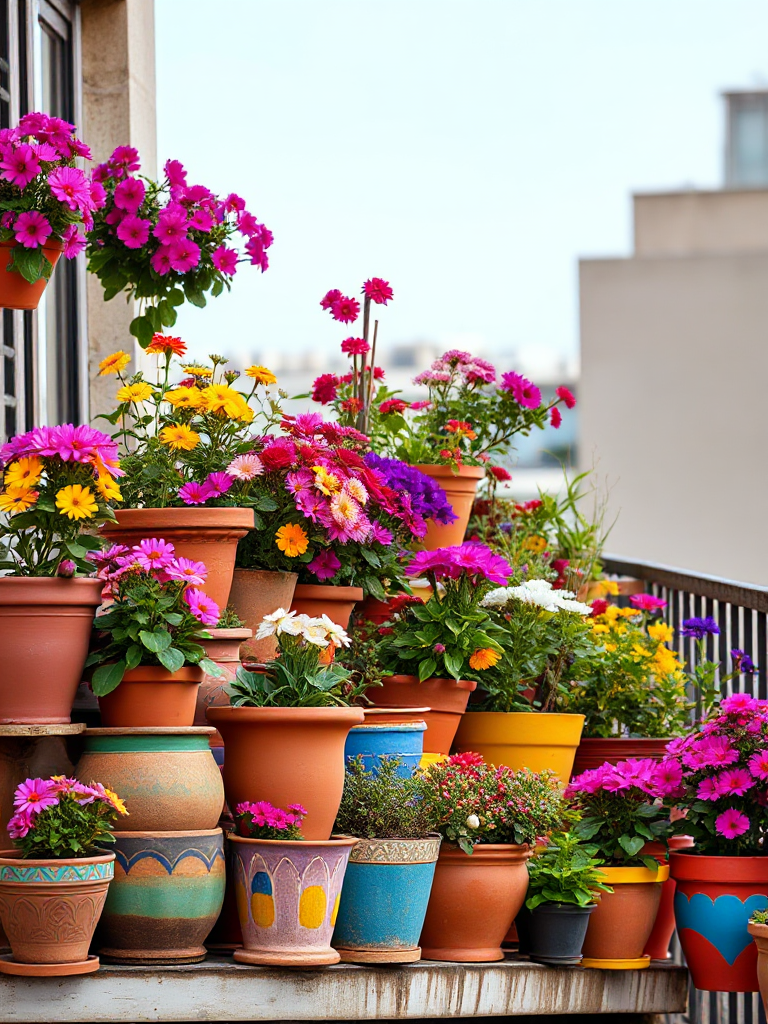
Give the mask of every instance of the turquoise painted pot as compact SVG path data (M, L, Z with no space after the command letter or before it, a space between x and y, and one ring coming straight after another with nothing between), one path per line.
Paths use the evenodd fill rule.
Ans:
M401 761L397 774L402 777L410 777L418 767L422 756L424 736L427 727L424 721L406 723L368 724L353 727L348 734L345 746L345 760L348 761L357 756L362 756L365 769L377 775L381 756L398 757Z
M420 959L419 939L425 918L441 841L439 836L420 840L408 839L360 840L351 853L332 942L344 962L372 963L389 962L395 963L412 962Z
M337 963L341 957L331 946L331 938L338 911L343 882L351 850L358 840L345 837L322 841L290 841L249 839L230 834L229 839L233 853L234 885L244 947L234 951L234 959L242 963L302 967L309 967Z
M225 884L225 867L222 829L184 832L115 832L115 873L97 934L100 955L111 962L137 964L191 963L203 960L206 952L203 943L218 918L224 898Z

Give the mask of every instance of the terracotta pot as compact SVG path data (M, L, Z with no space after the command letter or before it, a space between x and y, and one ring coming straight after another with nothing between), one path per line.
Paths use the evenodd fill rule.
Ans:
M678 935L695 987L706 991L731 992L755 992L759 989L757 973L757 949L747 929L749 919L755 910L768 907L768 856L704 856L691 853L674 852L670 856L671 873L677 883L674 904Z
M344 782L344 746L349 729L364 722L362 709L354 707L287 708L209 707L207 714L209 722L220 731L225 743L224 782L227 803L233 810L240 802L264 800L284 809L291 803L301 803L309 811L302 828L307 840L327 840L330 836L341 799Z
M9 965L0 960L0 972L52 975L86 973L98 969L98 958L88 958L88 951L95 928L103 909L114 868L115 853L86 858L64 859L21 859L21 850L5 850L0 853L0 920L11 945L13 960ZM39 965L37 969L19 969L19 965Z
M220 771L213 758L208 743L211 728L146 728L128 729L94 728L84 733L84 750L76 769L76 777L86 784L98 779L126 800L129 816L122 821L122 832L186 831L216 828L224 803L224 791Z
M346 837L323 841L300 841L290 842L248 839L233 834L229 837L234 849L235 890L244 948L234 950L234 959L240 963L305 967L338 963L341 956L330 945L339 905L343 881L350 853L358 840Z
M419 716L428 724L424 736L424 751L428 753L448 754L471 693L477 685L475 681L433 678L420 682L417 676L396 675L384 677L381 686L371 687L365 694L375 707L401 708L410 706L421 708L426 705L431 709Z
M757 951L757 971L760 994L764 1012L768 1012L768 925L749 922L748 931L752 937Z
M675 930L674 905L674 896L676 889L676 881L670 876L662 885L662 894L656 919L650 936L643 953L654 959L668 959L671 955L669 948L672 936ZM642 853L656 857L660 864L667 864L667 856L665 844L657 842L649 842L644 846ZM693 848L694 842L691 836L674 836L669 839L670 850L683 850Z
M524 901L528 885L527 862L531 855L529 846L477 844L470 856L454 845L443 844L437 862L434 880L421 937L422 957L426 960L466 962L489 962L503 959L502 942Z
M316 617L326 614L335 623L344 629L348 628L351 615L356 603L363 600L363 590L359 587L305 584L297 584L291 608L298 613Z
M131 964L194 963L204 959L206 952L203 943L219 916L225 892L225 867L222 830L216 829L196 831L115 832L115 875L96 937L100 955L111 962Z
M425 721L425 716L431 709L427 706L415 708L394 708L364 707L365 725L386 724L408 724Z
M255 634L264 616L280 608L291 609L298 576L294 573L237 568L235 572L230 596L230 603L246 626ZM277 655L277 638L273 636L258 640L245 637L240 650L241 659L264 663Z
M613 888L613 893L601 893L596 909L591 916L583 949L583 966L607 969L635 969L649 966L650 958L643 952L654 925L661 897L662 884L669 876L669 866L660 865L656 873L644 867L601 867L602 881Z
M574 758L584 721L584 715L553 713L527 712L514 713L479 712L471 711L463 715L453 745L453 750L457 752L473 751L481 754L489 764L505 765L516 771L525 768L538 772L548 769L556 772L564 787L568 783Z
M102 725L110 728L169 727L191 727L194 721L198 689L204 674L202 669L194 665L186 665L173 674L161 667L144 665L126 672L121 683L111 693L98 698Z
M228 603L234 570L237 543L254 525L253 509L232 507L204 508L161 508L115 509L117 524L106 523L101 530L111 543L137 544L141 539L155 537L162 538L174 545L176 555L205 563L208 573L203 589L223 611Z
M606 762L614 764L627 758L653 758L657 760L664 760L666 745L670 742L670 738L624 738L620 737L602 738L583 737L578 745L573 765L572 775L575 776L586 770L599 767Z
M2 654L2 670L0 674L0 724L65 724L70 722L70 713L87 654L95 612L101 601L102 581L82 578L2 577L0 581L0 650Z
M438 524L432 521L428 523L426 536L419 542L422 548L430 551L447 546L460 545L463 541L471 513L477 487L485 472L483 467L461 466L456 474L451 466L419 464L414 467L437 481L443 488L458 518L454 523L447 525Z
M16 243L12 241L0 241L0 309L31 310L37 309L50 278L42 278L31 284L17 271L6 269L11 259L11 250ZM64 243L49 238L42 247L45 256L54 267L63 253Z
M222 671L224 675L218 676L205 673L197 693L194 725L202 727L207 726L206 709L210 706L229 706L230 700L225 690L234 680L241 661L240 651L253 635L251 629L239 628L226 629L208 628L212 639L200 641L208 656ZM217 730L212 730L210 737L210 745L212 749L223 750L223 741Z

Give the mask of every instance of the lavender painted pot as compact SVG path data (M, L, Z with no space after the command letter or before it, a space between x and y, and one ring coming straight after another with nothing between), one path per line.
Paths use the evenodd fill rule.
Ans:
M338 963L341 956L330 945L339 905L343 881L351 851L357 840L353 838L342 838L323 841L301 841L259 840L230 835L234 886L243 939L243 948L235 950L234 959L242 963L304 967Z

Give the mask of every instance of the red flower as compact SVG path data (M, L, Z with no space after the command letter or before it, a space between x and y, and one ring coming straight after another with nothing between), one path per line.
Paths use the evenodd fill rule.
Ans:
M340 403L340 407L343 411L357 413L362 409L362 401L358 398L350 398Z
M360 303L355 299L343 296L333 300L330 307L331 312L334 319L341 322L348 323L354 322L358 318L360 310Z
M384 378L385 372L383 368L379 367L374 367L373 375L375 380L380 380Z
M260 453L259 457L266 471L279 470L289 467L293 462L296 456L296 449L294 443L285 438L274 442L267 447Z
M551 424L555 429L559 428L562 422L562 416L558 408L555 405L550 411L550 420Z
M320 304L322 309L326 310L331 308L333 303L343 297L341 291L338 289L333 289L328 291L321 301Z
M570 390L563 386L561 386L556 389L556 393L559 400L563 401L568 408L571 409L576 405L576 399Z
M512 476L503 466L491 466L489 469L490 473L494 476L497 481L504 482L512 480Z
M484 764L484 759L480 754L473 752L466 752L452 755L448 759L448 764L453 765L458 765L464 767L471 767Z
M406 402L399 399L390 399L381 403L379 407L379 411L383 416L391 413L401 413L409 408L409 404Z
M185 342L181 338L168 336L161 333L154 333L151 342L145 351L148 354L163 354L169 352L173 353L180 357L184 356L187 347Z
M341 342L341 351L349 355L364 355L371 349L366 341L361 338L350 337Z
M377 631L379 635L385 636L390 635L394 633L394 628L386 626L380 626Z
M592 601L591 606L593 616L598 616L604 614L610 604L607 600L598 598Z
M333 401L337 395L337 388L340 382L338 377L334 374L328 373L319 376L314 382L312 388L312 397L313 401L323 404L327 404Z
M380 278L374 277L364 282L363 291L366 297L372 300L374 303L386 305L388 300L393 298L393 291L388 282Z

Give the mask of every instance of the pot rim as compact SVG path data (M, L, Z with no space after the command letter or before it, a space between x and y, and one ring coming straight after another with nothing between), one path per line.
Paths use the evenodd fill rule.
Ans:
M455 472L451 466L442 464L423 463L413 464L413 467L429 476L446 476L452 478L458 478L481 479L485 474L485 467L481 466L469 466L463 465L458 468L458 473Z
M115 509L117 523L108 522L102 525L99 529L107 533L132 529L147 529L144 519L155 519L158 528L204 528L219 529L219 522L225 528L241 527L248 529L254 529L254 509L236 506L198 508L190 507L148 507Z
M370 714L376 716L380 714L408 714L412 717L422 713L427 713L433 710L429 707L407 707L403 708L395 707L383 707L375 706L373 707L365 707L363 710L366 716Z
M274 576L282 578L291 577L298 579L298 573L292 572L285 570L270 570L255 568L242 567L236 565L235 569L235 573L252 574L262 576Z
M768 937L768 924L753 922L750 920L747 926L749 931L752 935L765 938Z
M353 724L362 724L364 720L362 708L356 707L263 707L225 706L217 707L211 706L205 710L209 721L227 724L235 722L239 719L243 721L275 720L318 722L334 717L339 721L349 721Z
M253 637L253 630L247 627L236 627L224 628L208 627L206 631L211 635L207 638L201 638L201 645L207 642L215 641L240 640L246 640Z
M3 576L0 579L0 606L17 606L33 603L37 606L51 605L66 606L91 606L97 608L102 602L103 581L95 578L87 577L60 578L51 577ZM44 587L48 589L44 596L34 591L42 591ZM24 594L25 587L30 589L29 595ZM22 593L12 593L14 589Z
M604 865L596 870L603 875L611 885L620 884L649 883L665 882L669 877L670 868L668 864L659 864L658 869L655 873L646 867L629 867Z
M697 883L740 886L756 884L763 886L768 884L768 855L754 855L746 856L702 854L694 852L670 851L669 864L673 877L677 883ZM730 865L734 869L738 863L741 867L743 877L734 877L732 869L725 874L723 869Z
M456 844L444 840L441 845L440 854L452 857L460 855L468 861L478 853L487 853L493 855L514 854L516 858L519 854L526 861L533 856L533 848L528 844L494 844L478 843L474 846L472 855L467 854Z
M353 601L357 603L363 600L364 591L362 587L325 584L307 584L297 583L294 598L312 599L313 598L326 599L330 596L339 601Z
M44 250L47 248L56 251L63 252L64 248L64 242L50 237L40 246ZM0 241L0 248L12 248L19 244L21 244L13 239L4 241Z
M472 710L471 704L466 712L474 719L481 716L502 718L508 720L513 717L521 719L568 719L573 720L575 725L575 720L584 721L586 716L582 714L559 712L546 712L540 711L518 712L501 712L479 711Z
M353 847L360 841L355 837L339 837L326 840L274 840L256 839L239 836L233 833L229 833L226 838L230 841L249 845L276 846L303 849L307 849L315 846L324 847Z
M78 864L94 864L109 863L115 860L116 856L114 852L107 854L84 857L56 858L23 858L21 849L0 849L0 866L16 866L20 860L25 865L45 867Z
M194 685L199 685L204 676L204 672L199 665L183 665L182 668L173 673L161 666L145 665L126 671L119 686L126 682L137 684L153 684L178 683ZM137 675L143 677L138 679Z
M591 913L598 907L598 902L591 903L584 907L574 904L546 901L527 913L534 914L539 911L555 913L574 913L578 914Z
M195 830L186 829L182 830L139 830L135 831L117 830L112 832L113 837L126 839L135 838L139 839L144 838L160 839L167 838L179 838L190 837L194 838L203 837L214 837L218 835L224 835L223 831L221 827L217 827L213 829Z
M458 688L473 692L478 685L476 681L441 677L431 677L423 682L423 684L430 683L445 683L450 685L454 685ZM415 684L422 685L422 683L417 675L395 674L381 677L396 684L411 685Z
M131 736L135 735L144 736L180 735L185 736L209 736L215 734L216 730L212 727L206 726L173 727L147 726L143 727L87 727L82 734L86 740L91 737Z
M357 726L353 726L352 732L367 732L376 733L386 731L424 732L427 728L426 722L420 721L410 721L412 722L390 723L366 723Z

